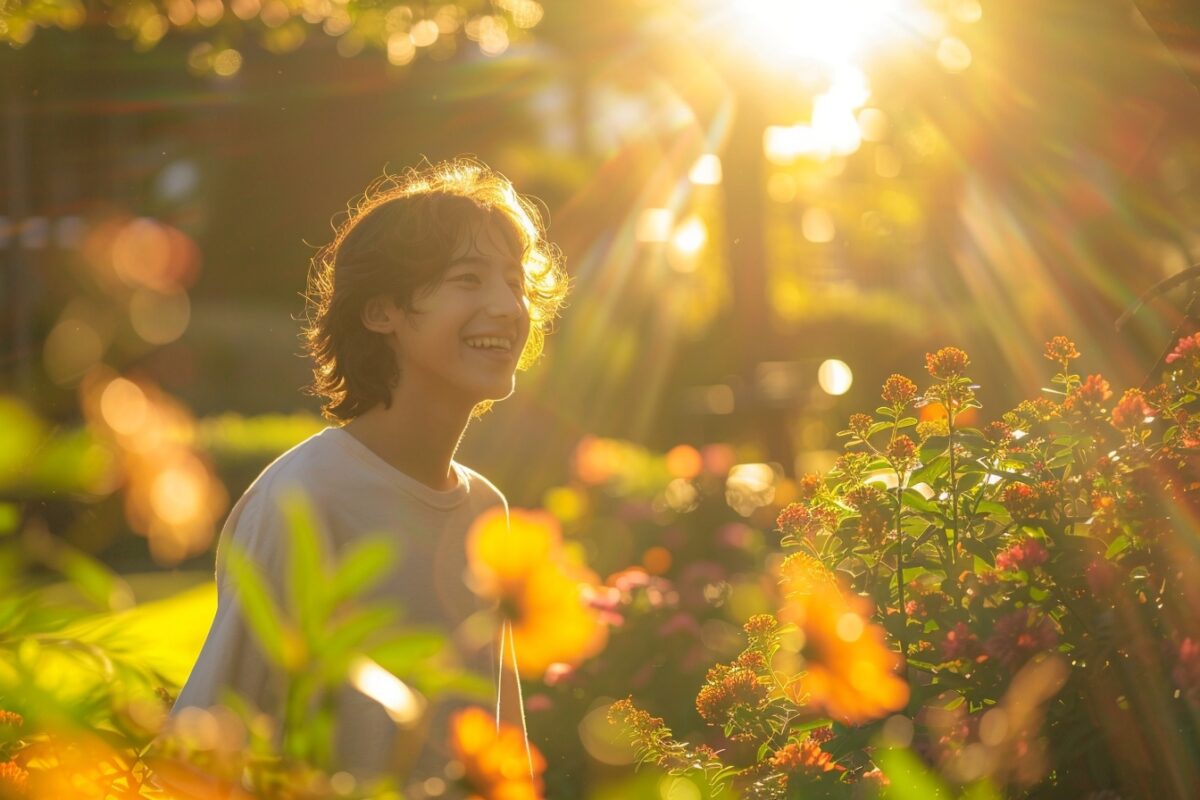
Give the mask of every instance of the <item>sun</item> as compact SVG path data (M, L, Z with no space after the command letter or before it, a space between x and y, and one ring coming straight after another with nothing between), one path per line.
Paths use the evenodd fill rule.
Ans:
M904 14L913 0L746 0L735 5L735 23L754 44L756 52L773 66L784 68L801 61L816 61L834 65L854 63L872 47L904 30Z

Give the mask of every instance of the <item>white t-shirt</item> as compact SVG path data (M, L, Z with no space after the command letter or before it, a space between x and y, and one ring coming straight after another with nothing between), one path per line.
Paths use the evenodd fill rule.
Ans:
M399 560L364 600L397 606L405 624L436 627L451 635L481 605L463 581L466 568L465 539L469 526L481 512L506 502L502 494L480 474L453 462L459 485L445 492L432 489L394 468L343 429L330 427L304 441L270 464L235 504L221 532L216 561L218 607L212 626L196 663L175 704L174 711L190 706L207 708L219 703L224 689L232 689L263 711L278 715L283 696L283 676L265 656L246 623L232 581L227 579L224 556L231 541L259 565L277 599L286 597L289 532L278 502L297 488L306 495L331 556L336 560L355 540L385 534L398 544ZM337 695L334 766L363 779L387 773L394 765L396 752L409 742L397 743L397 726L378 703L348 687ZM411 775L434 769L437 776L445 764L444 709L437 711ZM461 654L463 665L492 675L491 649Z

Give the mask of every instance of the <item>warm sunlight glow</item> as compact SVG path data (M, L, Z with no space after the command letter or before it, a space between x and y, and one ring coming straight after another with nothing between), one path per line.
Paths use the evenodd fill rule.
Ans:
M689 180L695 185L719 185L722 180L722 167L720 159L717 155L709 153L700 156L689 170Z
M815 60L833 64L849 61L864 51L866 47L887 35L905 4L902 0L844 0L838 3L821 2L817 0L751 0L738 6L738 20L746 31L752 35L762 54L769 62Z
M360 656L351 664L349 675L351 684L359 691L382 705L389 715L398 725L407 726L417 722L423 712L425 704L424 699L397 677L372 660Z
M700 218L692 216L681 223L676 229L672 237L672 245L681 253L689 256L697 254L705 244L707 240L707 228Z

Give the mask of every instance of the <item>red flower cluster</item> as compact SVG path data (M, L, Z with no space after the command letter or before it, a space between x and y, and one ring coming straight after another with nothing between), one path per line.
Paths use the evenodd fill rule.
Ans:
M871 416L863 413L854 413L849 417L848 424L848 429L856 436L861 439L866 439L873 420Z
M18 798L25 797L28 791L29 773L14 760L0 761L0 797L9 798Z
M1001 498L1002 502L1012 517L1018 519L1034 517L1049 510L1057 498L1060 486L1057 480L1041 481L1035 486L1022 483L1012 483L1006 486Z
M789 742L773 754L770 761L772 767L789 775L806 776L816 776L824 773L846 770L833 760L832 755L825 751L809 736L801 740Z
M940 348L936 353L926 354L926 368L930 375L936 379L945 380L956 378L961 376L965 368L969 363L969 358L963 350L953 347Z
M1000 618L994 626L992 634L985 644L985 652L1013 671L1037 654L1051 649L1058 644L1058 635L1053 621L1048 617L1035 612L1030 607L1024 607Z
M883 384L881 396L884 401L896 407L903 407L913 400L917 393L917 387L915 383L905 376L898 374L892 374Z
M874 485L863 484L846 493L845 501L859 513L858 533L871 542L878 542L889 528L891 521L891 514L887 507L885 493Z
M728 665L717 664L708 671L705 684L697 695L696 708L701 717L711 724L722 725L739 712L755 712L764 708L768 693L768 687L762 683L754 670L738 662Z
M797 480L796 489L797 496L804 501L810 500L817 496L821 490L823 482L821 476L815 473L807 473Z
M1065 336L1055 336L1046 343L1045 348L1044 357L1052 361L1061 362L1075 359L1080 356L1075 344Z
M892 440L889 444L887 450L887 456L897 468L904 469L916 462L916 445L911 438L905 435L901 435Z
M1143 423L1152 413L1143 393L1137 389L1127 389L1112 411L1111 422L1118 430L1127 431Z
M779 622L775 617L769 614L755 614L748 619L743 625L743 629L752 639L772 635L779 629Z
M964 622L959 622L954 627L947 631L942 642L942 655L945 660L949 661L961 659L976 659L983 651L980 641Z
M985 426L983 432L986 439L994 444L1005 444L1013 440L1012 431L1012 427L1003 421L994 421Z
M1026 538L997 554L995 560L995 567L1001 571L1029 571L1045 562L1048 557L1048 552L1043 544L1034 538Z
M1172 352L1166 357L1165 362L1171 364L1183 359L1187 359L1188 363L1194 367L1200 366L1200 332L1180 339Z
M1088 376L1075 391L1072 396L1085 405L1090 406L1098 406L1112 397L1111 387L1108 381L1098 374Z
M836 514L831 510L820 506L812 508L802 503L791 503L781 511L777 518L777 527L786 536L811 536L824 531L832 530L837 524Z

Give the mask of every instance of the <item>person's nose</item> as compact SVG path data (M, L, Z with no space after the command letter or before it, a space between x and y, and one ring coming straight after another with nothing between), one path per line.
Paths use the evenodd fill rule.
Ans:
M489 293L487 309L491 316L504 319L519 319L528 315L528 311L523 293L516 290L505 281L500 280L493 282Z

